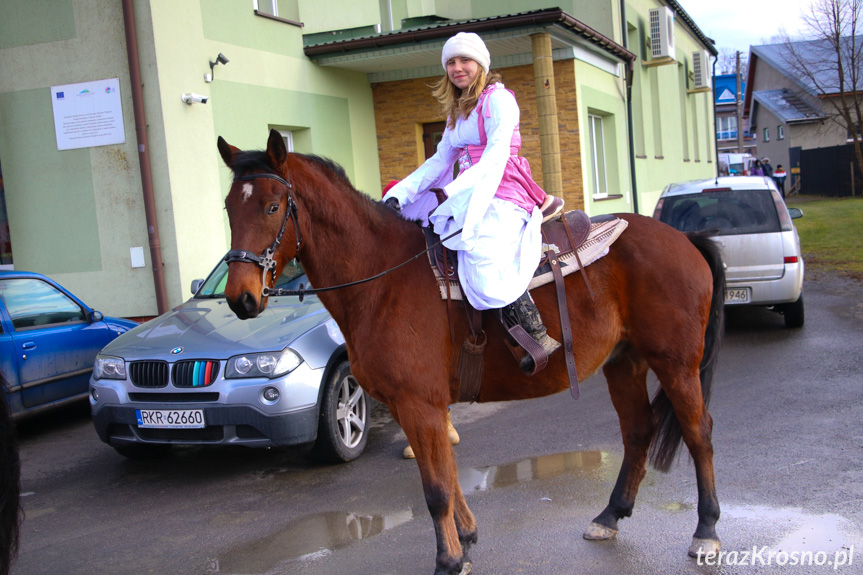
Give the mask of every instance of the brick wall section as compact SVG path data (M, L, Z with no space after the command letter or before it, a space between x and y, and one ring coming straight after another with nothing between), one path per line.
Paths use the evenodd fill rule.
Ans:
M382 188L389 180L404 178L416 168L418 155L417 127L422 124L443 120L439 105L432 95L429 85L435 82L438 78L424 78L395 82L372 84L374 102ZM574 62L568 60L554 62L564 197L568 209L584 209L584 200ZM542 187L542 168L537 108L534 86L533 65L499 69L507 88L513 91L520 105L522 146L520 154L529 160L534 178Z

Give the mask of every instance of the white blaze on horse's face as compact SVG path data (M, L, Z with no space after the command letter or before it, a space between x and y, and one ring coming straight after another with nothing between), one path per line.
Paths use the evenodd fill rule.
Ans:
M243 197L242 203L246 203L246 202L253 192L253 185L250 183L244 183L242 190L242 199Z

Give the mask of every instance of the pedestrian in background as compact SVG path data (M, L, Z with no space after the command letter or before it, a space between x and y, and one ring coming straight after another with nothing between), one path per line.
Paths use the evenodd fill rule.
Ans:
M782 165L780 163L776 168L776 169L773 173L773 179L782 197L785 198L785 188L784 190L786 175L787 175Z
M750 175L757 176L764 176L764 171L760 160L756 159L752 167Z
M769 178L773 178L774 170L772 166L768 157L761 158L761 162L763 173L763 175Z

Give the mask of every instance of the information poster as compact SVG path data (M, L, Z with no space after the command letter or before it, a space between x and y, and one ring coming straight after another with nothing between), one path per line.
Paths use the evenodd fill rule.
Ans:
M58 150L65 150L125 143L125 135L118 78L113 78L60 86L51 87L55 128Z

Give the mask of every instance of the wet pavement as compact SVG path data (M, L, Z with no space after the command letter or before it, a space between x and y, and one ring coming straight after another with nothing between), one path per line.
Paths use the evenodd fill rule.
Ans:
M807 322L801 330L786 330L779 316L763 310L731 313L712 398L716 475L722 516L717 526L726 554L726 565L700 566L686 554L696 522L695 472L684 450L669 474L648 470L632 517L621 521L617 539L601 542L585 541L580 534L606 504L623 455L618 424L603 380L595 377L582 384L582 399L575 401L566 393L532 401L453 407L452 418L463 440L456 448L460 483L479 525L479 543L472 551L475 574L526 574L785 573L863 573L863 287L859 282L824 278L806 285ZM366 454L351 464L330 466L310 463L302 450L272 450L181 448L162 461L127 461L99 441L83 406L21 424L25 519L20 555L13 574L299 574L320 575L433 573L435 540L414 461L400 459L405 437L384 409L377 409Z

